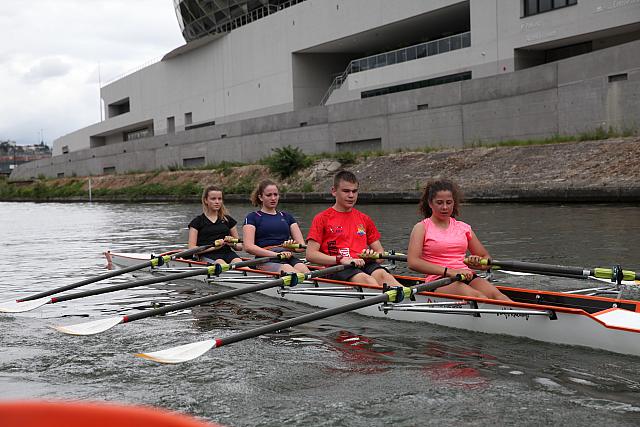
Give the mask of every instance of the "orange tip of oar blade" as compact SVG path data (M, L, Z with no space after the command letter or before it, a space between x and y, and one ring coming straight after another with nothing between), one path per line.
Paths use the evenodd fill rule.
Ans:
M138 353L134 356L161 363L168 364L174 364L186 362L194 359L202 355L216 346L219 341L216 339L210 339L202 341L187 344L149 353Z

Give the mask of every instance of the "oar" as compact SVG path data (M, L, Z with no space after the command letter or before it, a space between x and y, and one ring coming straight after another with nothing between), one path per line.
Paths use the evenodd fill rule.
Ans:
M397 253L393 251L388 252L386 251L381 253L361 254L357 255L364 259L384 259L396 261L407 261L407 255L401 253Z
M127 323L138 320L175 311L193 307L245 294L259 291L279 286L294 286L307 279L332 274L342 270L347 267L343 265L339 265L307 273L289 274L279 278L259 284L249 286L191 300L165 306L160 308L148 310L125 316L119 316L88 322L64 326L55 326L54 328L61 332L73 335L92 335L106 331L121 323Z
M148 267L153 267L160 266L174 259L178 258L187 257L215 246L220 246L224 243L224 239L218 239L214 243L193 248L173 254L154 257L148 261L93 277L84 280L60 287L28 296L15 300L18 303L40 299L52 295L83 286L103 280ZM13 300L0 303L0 312L3 312L2 307L7 303L13 303Z
M15 313L29 311L44 305L67 301L132 288L152 284L191 277L199 275L217 275L229 270L241 267L251 266L267 262L276 258L283 258L279 255L275 257L265 257L229 264L214 264L207 267L199 268L180 273L172 274L161 277L156 277L139 281L120 284L87 291L50 298L43 298L26 302L16 303L12 306L8 306L0 307L0 312L8 312Z
M284 244L278 246L288 249L306 249L307 247L307 245L299 243L294 243L286 244L282 243Z
M405 298L409 298L419 292L431 291L459 280L464 279L459 275L454 278L446 278L409 287L400 287L387 290L378 296L366 298L352 303L337 307L323 310L286 320L222 338L216 338L188 344L150 353L138 353L136 356L162 363L174 364L188 361L197 358L213 348L216 348L261 335L278 331L302 324L339 314L378 304L390 302L398 302Z
M358 256L364 259L384 259L398 261L407 261L407 257L405 254L393 251L387 251L380 253L374 253L370 255L359 254ZM282 244L281 247L289 249L306 249L308 245L297 243L293 243L291 244Z
M535 273L547 275L585 279L591 277L605 279L609 279L613 281L622 280L640 280L640 273L628 270L623 270L619 267L609 268L589 268L546 264L506 260L482 259L480 264L490 266L494 269L498 269L530 273Z

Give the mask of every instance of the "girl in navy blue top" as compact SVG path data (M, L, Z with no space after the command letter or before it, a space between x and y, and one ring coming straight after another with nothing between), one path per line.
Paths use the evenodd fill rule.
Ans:
M219 187L213 186L207 186L202 193L202 201L203 213L192 220L189 224L189 238L188 247L191 248L214 243L217 240L232 237L237 239L239 237L236 225L237 221L229 215L224 205L222 195L222 191ZM241 258L231 249L241 250L243 245L225 242L221 247L214 247L204 251L199 254L199 259L212 263L229 263L241 261Z
M276 183L270 180L262 180L251 195L252 205L261 207L258 211L252 212L246 216L243 228L243 240L245 250L257 257L275 256L279 253L285 253L288 259L278 262L272 262L259 265L258 268L269 271L282 272L309 272L307 266L293 256L292 252L281 247L271 247L288 243L297 243L304 244L304 237L294 217L288 213L276 210L279 200L279 192Z

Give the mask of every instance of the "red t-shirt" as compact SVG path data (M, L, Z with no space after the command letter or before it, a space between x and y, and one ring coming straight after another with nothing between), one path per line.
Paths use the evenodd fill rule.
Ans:
M332 207L316 215L313 220L306 240L314 240L320 244L320 252L333 256L340 254L344 257L355 257L365 249L372 243L380 239L380 234L375 225L369 216L353 208L348 212L338 212Z

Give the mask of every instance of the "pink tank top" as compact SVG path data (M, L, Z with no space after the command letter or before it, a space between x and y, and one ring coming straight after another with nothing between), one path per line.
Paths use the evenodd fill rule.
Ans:
M471 227L465 223L450 217L449 227L445 229L438 228L428 217L422 221L425 231L421 259L444 267L456 269L469 269L463 262L466 255L468 247L468 243L472 236ZM426 281L437 280L441 276L433 275L427 275Z

